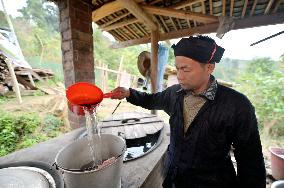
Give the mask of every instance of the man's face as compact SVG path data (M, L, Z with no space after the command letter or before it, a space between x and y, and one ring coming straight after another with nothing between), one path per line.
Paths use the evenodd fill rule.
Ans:
M177 78L179 83L183 89L188 90L193 90L197 89L203 85L208 83L208 80L215 67L215 64L203 64L184 56L176 56L175 59L175 63L177 71Z

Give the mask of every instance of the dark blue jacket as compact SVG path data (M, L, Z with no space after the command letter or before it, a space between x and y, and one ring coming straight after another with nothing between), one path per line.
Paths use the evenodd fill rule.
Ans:
M148 109L164 110L170 117L169 123L171 131L170 144L168 148L168 157L167 164L168 172L163 184L164 187L170 187L174 182L177 188L231 188L235 187L244 188L265 188L266 183L265 167L254 108L248 99L243 94L219 84L214 101L208 100L200 110L185 134L183 128L183 100L185 92L181 90L179 85L175 85L160 93L149 94L130 89L130 97L126 100L135 105ZM230 150L232 145L234 148L234 153L237 163L237 176L230 157Z

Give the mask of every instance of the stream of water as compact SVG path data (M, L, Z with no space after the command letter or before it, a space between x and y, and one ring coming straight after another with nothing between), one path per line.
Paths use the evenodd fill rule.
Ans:
M87 134L88 144L90 148L91 156L92 154L92 160L94 160L81 168L83 169L96 169L99 165L103 164L102 163L101 142L100 129L98 126L98 123L96 115L97 108L96 107L91 111L86 107L84 110L86 120L86 124Z

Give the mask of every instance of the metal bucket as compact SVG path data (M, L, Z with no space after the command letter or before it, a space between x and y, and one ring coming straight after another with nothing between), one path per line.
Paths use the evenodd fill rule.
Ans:
M102 158L106 160L112 157L116 157L116 161L98 170L88 170L86 171L80 170L83 166L91 162L92 158L88 141L86 137L78 140L63 148L56 156L55 163L59 170L62 172L64 181L67 188L91 187L100 188L121 188L121 174L123 162L123 155L126 149L125 142L123 138L113 135L107 134L101 134L102 152Z

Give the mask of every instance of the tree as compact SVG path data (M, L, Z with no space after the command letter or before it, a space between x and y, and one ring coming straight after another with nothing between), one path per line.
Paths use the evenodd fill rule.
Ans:
M57 6L52 3L44 1L45 0L27 0L27 6L19 10L22 14L24 19L28 21L32 24L36 24L39 27L45 29L43 30L52 31L59 31L58 9Z
M9 26L6 20L4 12L0 11L0 28L8 28Z
M259 122L261 127L264 128L264 132L274 136L284 136L284 92L283 88L284 84L284 72L283 61L275 62L268 58L262 58L260 59L255 59L250 62L248 66L242 74L239 80L239 85L238 89L247 95L255 106Z

